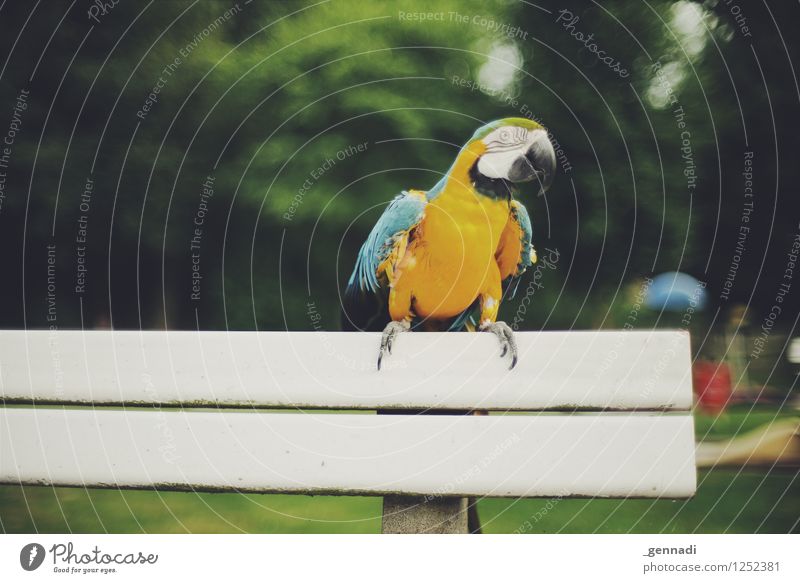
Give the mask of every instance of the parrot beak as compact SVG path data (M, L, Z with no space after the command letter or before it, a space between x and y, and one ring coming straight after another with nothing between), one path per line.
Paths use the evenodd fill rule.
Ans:
M508 173L508 179L515 183L522 183L537 180L540 187L540 193L545 193L552 183L556 168L556 158L554 150L545 132L538 131L535 140L523 156L518 157L513 163Z

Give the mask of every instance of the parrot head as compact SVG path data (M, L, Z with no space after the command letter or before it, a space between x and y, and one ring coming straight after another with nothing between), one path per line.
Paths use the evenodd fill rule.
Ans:
M525 118L505 118L487 124L478 129L463 149L459 156L462 167L467 166L470 180L481 193L505 197L515 184L535 181L543 194L551 185L556 169L556 155L545 128L533 121Z

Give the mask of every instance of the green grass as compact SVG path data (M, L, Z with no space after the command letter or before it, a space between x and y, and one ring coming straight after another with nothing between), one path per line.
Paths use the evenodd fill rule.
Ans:
M754 406L741 404L730 407L723 413L717 416L706 415L698 411L694 414L696 439L716 440L729 438L739 434L747 432L770 423L788 418L800 418L800 413L787 407L781 410L773 406L762 405Z
M376 533L380 531L381 499L372 497L345 497L277 495L204 494L169 492L95 490L64 488L0 486L0 530L11 533L98 532L123 533L139 532L162 533ZM554 532L585 533L597 532L742 533L763 532L776 533L797 532L800 515L800 475L796 470L771 472L717 470L700 473L698 493L692 500L677 500L485 499L479 502L479 511L486 533L506 533L520 530L536 533ZM737 406L717 418L695 414L698 438L708 434L708 439L722 439L786 416L775 409Z
M513 532L521 528L524 532L543 533L590 533L594 532L613 533L685 533L689 532L708 533L784 533L797 531L797 521L800 517L800 476L795 472L752 473L718 470L700 473L698 493L690 500L605 500L555 499L547 500L527 499L517 500L487 499L480 506L481 519L488 533Z
M0 488L0 521L5 532L24 533L30 532L119 533L141 532L160 533L226 533L247 532L270 533L377 533L380 529L381 498L274 495L198 494L171 492L149 492L8 486ZM661 532L678 533L761 532L782 533L797 531L797 521L800 516L800 476L795 472L755 473L721 470L701 473L699 493L690 501L654 500L484 499L479 504L479 512L487 533L508 533L519 529L534 533L555 532L583 533L592 532Z
M380 531L381 498L361 497L318 497L286 495L203 494L172 492L122 491L69 488L21 487L0 487L0 518L5 532L150 533L367 533Z

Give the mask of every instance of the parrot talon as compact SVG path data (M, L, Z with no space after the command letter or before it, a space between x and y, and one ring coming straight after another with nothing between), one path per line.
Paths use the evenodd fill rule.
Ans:
M494 333L500 342L502 349L500 356L503 358L509 353L511 354L511 363L509 370L513 369L516 365L518 361L518 351L516 341L511 328L504 322L488 322L480 326L481 331Z
M385 327L382 335L380 349L377 361L377 370L380 370L383 358L386 354L391 355L394 342L397 336L400 332L404 332L410 330L410 322L403 320L401 321L392 321Z

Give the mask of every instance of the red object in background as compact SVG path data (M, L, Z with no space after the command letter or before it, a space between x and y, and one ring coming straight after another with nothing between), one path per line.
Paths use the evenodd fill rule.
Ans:
M725 409L731 397L732 391L731 374L729 366L725 363L697 360L693 366L693 385L694 391L697 396L699 405L709 413L720 413Z

